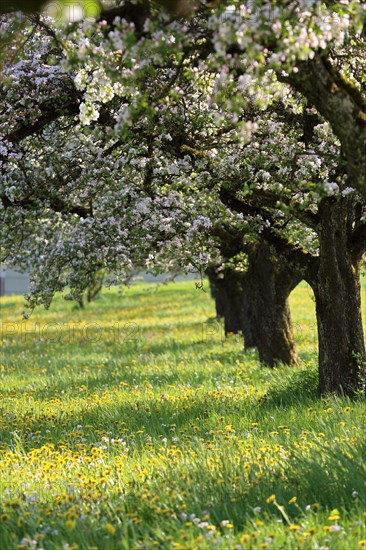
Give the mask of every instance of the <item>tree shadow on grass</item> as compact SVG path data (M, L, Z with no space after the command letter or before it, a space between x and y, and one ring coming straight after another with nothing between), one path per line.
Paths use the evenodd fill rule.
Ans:
M255 393L233 399L230 392L221 392L214 387L201 390L186 385L181 373L178 379L177 374L136 373L132 371L124 378L134 383L116 394L116 402L108 400L104 403L94 397L94 402L87 399L72 413L57 409L51 414L43 413L41 407L37 415L26 417L26 432L34 433L39 432L47 439L47 433L51 433L53 442L58 437L62 440L80 424L87 431L82 435L92 442L100 439L100 433L110 432L112 437L117 438L124 434L133 435L135 448L144 449L147 434L154 438L166 437L170 439L183 432L210 440L209 429L216 429L218 417L227 418L231 416L239 422L239 433L259 418L268 419L281 410L299 409L299 402L305 410L311 404L317 401L315 373L302 371L294 372L285 388L274 388L262 397ZM149 394L139 391L146 389L146 383L153 383L157 385L156 376L161 376L161 393ZM111 386L110 376L102 377L89 386L90 394L97 388ZM21 425L20 417L25 416L14 414L13 421L14 429ZM218 365L210 371L210 376L220 375L222 367ZM171 395L163 390L170 385L176 385L177 391ZM34 397L49 399L49 395L40 391ZM62 389L58 384L58 396L62 398ZM8 440L10 435L3 434L4 441ZM134 437L136 432L141 432L141 436ZM79 392L75 392L76 399ZM201 424L205 426L203 432ZM64 386L66 392L67 382Z
M205 466L205 454L212 437L209 432L210 425L215 430L220 416L233 413L247 425L259 416L268 417L283 409L289 412L294 408L298 414L316 400L316 372L294 369L284 387L275 386L267 392L265 399L218 399L208 393L178 401L162 396L148 400L137 398L130 402L111 404L99 403L65 417L28 419L28 428L33 432L39 431L44 435L48 429L52 431L52 441L56 443L58 437L73 446L76 440L73 435L68 442L67 435L79 424L83 425L86 444L100 441L101 433L111 433L110 437L123 437L135 453L146 453L147 434L158 452L162 453L174 444L198 454L195 461L172 462L168 469L156 474L156 480L151 478L150 488L156 483L154 490L163 503L172 490L178 497L177 510L182 502L181 495L186 492L184 499L188 511L202 518L204 510L210 511L210 521L219 526L221 521L229 519L239 529L250 526L250 522L259 518L254 509L259 506L263 509L260 517L277 514L276 508L266 502L268 496L275 493L278 503L285 505L287 514L293 521L300 513L299 508L286 504L296 494L298 502L303 514L306 506L316 503L322 507L329 509L340 507L351 509L355 503L351 496L355 491L363 498L366 467L362 458L366 450L364 444L354 444L351 457L344 453L345 449L335 442L330 447L319 443L307 454L293 449L285 467L280 462L268 470L259 464L251 466L248 473L246 457L231 461L223 438L220 447L215 447L212 454L218 462L216 474L212 475ZM141 497L147 486L135 482L126 485L122 493L111 493L110 506L124 501L126 512L138 512L150 530L159 525L159 518ZM26 446L35 447L45 443L41 442L27 442ZM246 437L238 427L237 432L242 439ZM307 513L310 517L316 512L312 507ZM172 441L177 436L182 443Z
M159 370L158 363L153 368L142 371L129 364L121 364L115 359L112 370L108 367L101 369L91 367L86 371L81 368L74 373L70 379L50 378L46 387L32 390L32 398L39 401L66 396L71 398L80 396L80 387L83 388L83 399L89 394L118 387L121 382L129 385L129 393L140 389L144 392L149 384L161 393L160 404L156 404L156 396L151 399L136 397L135 403L127 403L125 410L121 407L104 414L99 405L94 407L88 401L87 406L92 412L82 413L78 412L73 416L68 414L68 420L63 429L71 428L75 423L92 425L97 420L98 429L102 428L105 419L105 430L108 431L108 422L112 421L116 423L126 418L133 419L128 426L131 431L141 429L148 431L151 424L155 426L154 416L158 416L162 423L168 424L174 421L179 429L185 424L189 424L196 418L206 418L209 411L218 415L235 413L248 415L252 420L256 420L256 416L270 417L274 411L291 409L302 404L305 408L317 401L317 375L315 371L295 369L288 371L285 385L280 386L274 380L266 394L258 399L258 395L249 400L225 400L214 403L205 402L200 404L185 402L182 406L184 412L177 410L179 403L172 408L169 400L170 386L176 386L178 391L186 387L195 388L206 384L206 390L215 388L213 381L222 378L222 370L227 360L233 362L244 359L243 352L221 349L214 346L203 350L200 359L202 365L205 361L210 362L210 370L200 369L188 364L186 368L177 368L177 364L173 365L172 370ZM48 423L40 414L38 419L26 420L32 432L53 428L55 414ZM241 372L245 378L245 367L240 372L232 371L227 375L236 379ZM273 376L277 369L271 371L264 367L261 376ZM188 353L192 348L192 344L186 343L181 348ZM250 411L246 405L247 401L251 402ZM131 393L126 400L135 399ZM14 390L9 390L9 396L14 395ZM150 350L145 359L153 355ZM158 353L153 360L160 358ZM52 375L53 368L47 374ZM24 392L29 392L26 386Z
M277 409L282 408L298 407L300 402L304 407L319 400L317 392L318 375L315 369L300 370L295 368L288 373L287 380L284 385L274 384L272 389L268 391L265 397L262 401L262 409L271 412L273 408Z

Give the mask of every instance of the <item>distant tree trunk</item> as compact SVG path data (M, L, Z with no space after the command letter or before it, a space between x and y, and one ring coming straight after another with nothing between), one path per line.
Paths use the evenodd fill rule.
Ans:
M209 280L210 286L211 296L215 303L216 313L216 317L220 318L224 318L225 309L224 305L223 296L223 292L220 292L218 277L215 267L211 267L206 270L206 274Z
M245 284L245 273L229 269L225 269L219 272L214 268L210 268L206 271L210 282L212 296L215 300L217 316L224 318L225 334L243 332L244 336L246 335L246 340L251 339L250 330L248 322L245 318L245 309L244 304L245 294L244 290Z
M103 269L96 272L90 285L88 286L86 296L87 294L87 302L89 303L93 301L97 296L99 294L103 287L105 273Z
M318 267L312 280L309 280L315 294L318 331L319 359L319 394L322 395L330 392L341 393L352 396L363 386L365 359L365 350L361 311L360 280L360 257L352 253L349 242L353 222L352 207L346 198L339 197L338 199L330 198L323 200L319 210L320 218L319 240L320 244Z
M259 354L259 358L262 363L272 367L279 363L294 365L298 364L288 299L291 292L300 281L301 277L296 271L275 256L273 250L265 243L258 245L249 256L249 266L246 277L246 288L248 308L248 315L255 337L255 341Z
M265 244L259 244L249 254L249 267L247 272L239 272L227 268L221 271L219 276L214 268L210 268L208 274L216 307L217 314L223 317L225 322L225 334L242 332L244 337L244 344L246 349L256 347L259 354L259 358L262 363L272 367L281 362L290 365L297 364L297 359L288 300L289 295L292 290L300 281L301 277L285 263L278 260L269 246Z
M79 296L76 300L80 308L83 309L85 308L84 300L86 297L87 302L90 303L95 300L97 296L103 288L104 277L105 273L103 269L94 273L92 278L84 294Z

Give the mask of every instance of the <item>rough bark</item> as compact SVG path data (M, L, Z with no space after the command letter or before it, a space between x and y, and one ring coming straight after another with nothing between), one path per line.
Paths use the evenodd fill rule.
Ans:
M220 318L224 318L224 307L222 297L218 287L217 282L218 277L216 273L216 269L213 267L211 267L206 270L206 274L209 280L211 296L215 303L216 317Z
M307 98L310 104L314 105L317 110L330 124L335 134L340 140L347 163L347 169L351 185L366 199L366 99L356 86L344 77L342 73L323 56L317 55L312 60L302 61L297 64L297 72L293 72L288 76L279 75L279 79L287 81L299 92Z
M257 246L255 250L249 255L249 267L246 282L246 289L250 311L249 316L255 335L255 342L258 349L260 362L272 367L279 363L293 365L297 364L297 359L290 312L288 301L289 295L292 290L301 280L301 276L285 263L280 261L274 254L273 249L264 243Z
M353 209L352 201L340 197L324 199L320 206L321 221L319 234L320 246L318 266L315 276L310 282L315 294L318 331L319 359L319 395L333 392L352 396L364 385L365 351L361 312L360 279L360 254L353 252L351 245L352 241Z
M361 321L359 267L362 256L366 251L366 223L362 220L363 204L351 196L323 199L317 213L314 228L319 237L320 247L318 256L310 254L288 242L286 238L275 230L275 224L263 230L261 236L269 244L273 246L277 254L286 264L295 266L302 276L313 288L316 302L319 343L319 394L323 395L330 392L345 393L352 396L358 389L365 387L365 357L364 340ZM252 206L246 202L230 197L228 193L223 191L221 195L223 202L238 212L250 213ZM279 298L284 295L280 290Z
M291 291L301 281L301 276L285 262L279 260L268 245L263 243L253 248L249 254L249 269L244 273L229 269L222 270L219 277L212 267L208 274L210 279L218 315L223 316L225 323L225 334L243 332L245 349L256 347L258 350L260 362L271 367L279 363L293 365L297 364L297 357L294 340L288 298Z
M245 285L246 273L236 271L232 269L224 269L219 274L215 268L211 268L206 272L209 278L212 295L215 301L217 316L224 318L225 335L232 333L237 334L241 332L243 333L246 348L255 346L254 340L254 336L252 332L250 321L247 317L248 313L247 294L245 290Z

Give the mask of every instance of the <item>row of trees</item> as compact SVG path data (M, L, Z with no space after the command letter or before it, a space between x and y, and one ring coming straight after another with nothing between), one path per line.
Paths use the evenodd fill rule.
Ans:
M213 286L219 314L224 315L227 332L241 330L247 347L257 347L261 361L272 366L278 362L297 364L288 300L290 292L302 280L306 280L314 290L319 338L319 393L334 391L354 395L364 384L365 355L360 298L360 265L366 249L366 101L363 93L364 71L363 2L328 3L293 1L279 4L262 1L221 3L216 9L197 2L190 15L173 15L151 4L139 5L125 0L98 21L58 28L38 16L27 17L21 31L28 48L19 50L16 32L12 34L18 57L9 56L1 83L1 184L2 260L31 267L34 276L29 305L49 304L55 292L68 287L72 298L80 297L98 271L107 267L121 281L137 268L206 271ZM8 33L12 32L19 16L5 16Z

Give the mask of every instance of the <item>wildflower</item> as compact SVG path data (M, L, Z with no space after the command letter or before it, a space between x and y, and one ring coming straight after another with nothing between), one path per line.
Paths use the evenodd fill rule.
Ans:
M116 531L115 527L112 524L108 523L107 523L105 527L109 534L114 535Z
M363 539L358 542L358 546L362 547L366 547L366 539Z
M292 504L296 503L297 499L297 497L295 496L291 498L288 503L291 504Z
M338 521L340 518L339 511L336 509L335 509L331 511L329 517L328 515L328 520L333 521Z
M70 520L66 521L66 527L71 530L74 529L75 525L75 521L73 520Z
M226 527L228 529L233 529L234 525L233 524L228 521L230 520L225 520L221 521L221 527Z
M264 526L264 522L259 520L257 520L256 522L255 520L255 524L257 527L261 527Z
M289 525L288 529L291 531L297 531L301 528L300 527L299 525L298 525L293 524Z
M275 502L276 498L275 494L273 494L267 498L266 502L270 504Z
M224 427L224 431L227 433L231 433L235 432L235 430L231 424L229 424Z

